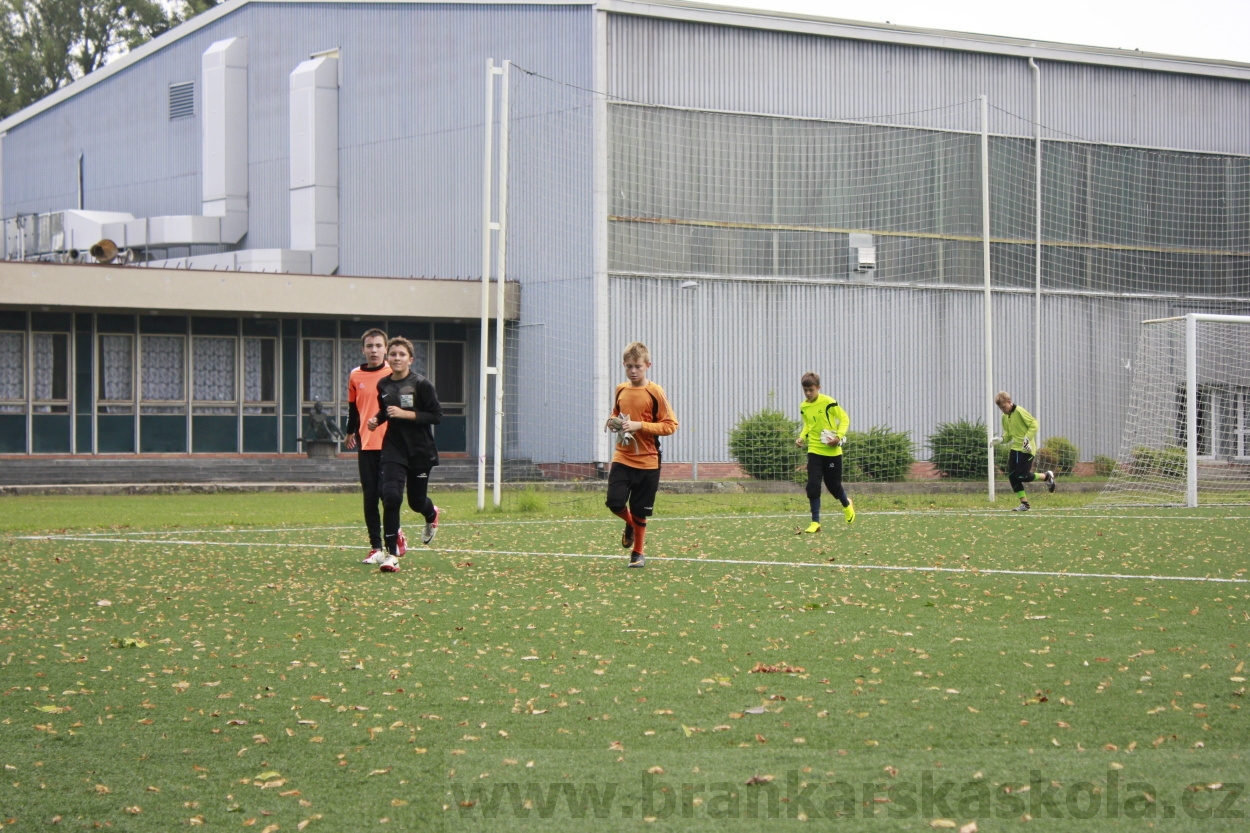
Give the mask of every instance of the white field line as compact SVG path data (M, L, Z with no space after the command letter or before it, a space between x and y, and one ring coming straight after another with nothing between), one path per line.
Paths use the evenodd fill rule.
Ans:
M1250 579L1142 574L1094 573L1057 571L994 569L812 562L793 562L738 559L675 557L651 556L652 561L777 567L786 568L809 568L895 572L940 573L960 574L965 576L992 575L1192 582L1250 584ZM262 545L250 542L228 542L176 539L152 539L55 536L56 541L100 542L183 546L254 547L345 550L357 548L345 545L298 543L269 543ZM613 554L434 548L430 552L441 554L458 554L504 556L527 556L621 560L625 555ZM52 540L51 536L21 536L19 540Z
M1230 516L1102 514L1092 515L1077 514L1081 509L1040 509L1028 513L1034 517L1045 513L1049 520L1151 520L1174 521L1250 521L1250 514ZM858 519L887 516L909 519L955 517L997 517L1014 523L1022 521L1020 514L1004 510L886 510L858 513ZM299 526L268 528L222 527L183 529L166 534L189 534L218 533L228 531L246 534L322 531L341 531L362 530L363 524L328 526ZM446 526L472 526L477 527L515 525L578 524L618 524L620 520L614 517L591 518L511 519L506 520L445 522ZM755 521L762 519L807 519L807 512L788 513L681 516L654 516L648 519L648 524L721 520ZM109 536L148 537L167 533L148 531L123 532L76 532L77 537L105 539ZM22 539L62 539L57 535L17 536Z

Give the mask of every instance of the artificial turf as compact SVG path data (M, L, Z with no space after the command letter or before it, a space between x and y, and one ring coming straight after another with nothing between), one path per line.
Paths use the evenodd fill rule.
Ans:
M855 526L831 512L820 535L802 535L804 501L793 495L661 495L643 570L626 570L618 526L595 493L527 493L508 502L517 511L476 513L470 493L434 496L446 512L433 548L413 547L392 576L358 563L364 552L357 496L288 494L4 499L0 565L0 825L17 830L106 826L120 831L243 826L257 830L644 829L717 825L764 830L804 821L888 830L978 825L978 829L1230 829L1244 825L1250 739L1243 707L1250 626L1250 585L1244 559L1250 510L1081 510L1078 495L1023 515L972 497L861 497Z

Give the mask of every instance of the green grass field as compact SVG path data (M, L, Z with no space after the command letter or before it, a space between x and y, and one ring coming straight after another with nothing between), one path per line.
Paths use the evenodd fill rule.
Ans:
M0 823L5 830L92 829L167 831L194 826L261 831L687 829L771 830L802 823L875 829L1056 830L1242 830L1249 805L1250 733L1244 700L1250 639L1250 509L1089 510L1081 496L1047 495L1025 516L976 497L862 496L853 527L829 510L822 534L796 535L805 521L802 495L660 495L648 535L648 567L630 571L600 493L528 493L507 501L514 511L477 513L470 493L435 494L445 513L435 548L414 547L391 576L359 563L365 544L356 495L250 495L0 499Z

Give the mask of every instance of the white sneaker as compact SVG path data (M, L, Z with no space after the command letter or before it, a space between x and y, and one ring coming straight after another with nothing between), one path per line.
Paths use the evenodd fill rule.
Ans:
M435 516L433 520L426 523L422 538L422 542L427 545L431 544L435 538L437 534L440 511L438 507L434 506Z
M400 570L398 558L395 556L387 554L381 562L380 567L380 571L385 572L397 572Z
M387 554L384 550L378 549L372 549L368 556L362 560L362 563L369 564L381 564Z
M397 555L402 557L406 552L407 548L406 543L406 538L401 527L398 531L397 536Z
M1045 472L1045 478L1047 486L1049 492L1053 493L1056 488L1056 483L1054 471L1049 470Z
M1026 501L1022 501L1019 505L1010 511L1022 512L1031 510L1030 504Z

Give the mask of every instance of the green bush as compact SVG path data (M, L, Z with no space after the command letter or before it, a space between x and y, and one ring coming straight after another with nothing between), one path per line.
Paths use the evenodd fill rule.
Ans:
M795 441L801 429L801 421L789 419L783 412L773 409L765 409L743 418L730 430L729 447L731 456L749 476L761 480L793 480L799 477L795 472L805 458L805 450L796 446Z
M844 480L852 482L872 481L883 482L895 482L904 480L914 460L909 432L895 432L884 426L874 426L866 432L847 432L843 474Z
M956 422L939 424L935 433L927 438L932 454L931 461L943 477L968 479L986 476L988 436L984 422L962 419Z
M1093 460L1095 474L1100 477L1109 477L1115 470L1117 463L1116 459L1105 455L1096 455Z
M1066 476L1071 475L1076 464L1079 460L1079 449L1065 437L1057 436L1048 438L1043 447L1038 451L1036 469L1040 471L1052 470L1057 474Z
M1165 446L1161 448L1154 448L1146 446L1135 446L1131 453L1131 473L1135 475L1147 475L1156 477L1181 479L1186 476L1187 461L1186 448L1179 446Z

